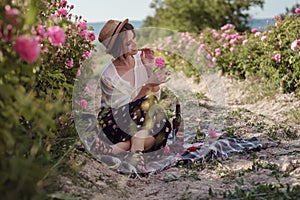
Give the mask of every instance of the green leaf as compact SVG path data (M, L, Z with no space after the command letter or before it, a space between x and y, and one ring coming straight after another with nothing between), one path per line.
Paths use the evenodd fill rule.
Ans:
M36 0L29 0L28 5L29 3L29 8L26 14L25 23L25 24L30 26L34 24L36 20L36 16L38 15L38 5L37 7L38 1Z

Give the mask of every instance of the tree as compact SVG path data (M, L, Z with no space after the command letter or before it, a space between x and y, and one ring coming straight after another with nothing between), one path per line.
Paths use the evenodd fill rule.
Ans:
M144 22L143 26L146 27L151 26L174 29L180 31L198 32L208 27L214 28L218 28L226 24L230 23L235 25L238 31L243 31L249 28L248 25L249 14L245 12L249 10L252 6L259 6L263 9L264 0L183 0L153 0L150 6L151 8L155 9L155 16L147 16Z

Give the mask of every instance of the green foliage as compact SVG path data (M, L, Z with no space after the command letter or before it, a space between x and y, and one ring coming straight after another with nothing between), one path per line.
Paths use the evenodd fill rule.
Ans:
M151 5L152 8L155 9L155 16L148 16L144 22L145 27L149 26L153 26L173 29L176 30L181 31L198 32L208 27L217 28L225 24L229 23L233 24L237 26L237 30L242 31L248 29L248 20L250 16L245 11L249 10L252 6L259 6L262 8L265 0L253 0L249 1L239 0L230 1L224 0L190 0L186 1L176 0L154 0Z
M188 77L193 76L197 82L201 79L201 76L207 72L216 71L221 75L225 75L239 79L256 79L261 84L265 86L258 86L265 90L262 95L272 96L272 91L276 91L280 88L283 93L297 92L300 87L300 54L299 56L300 43L299 36L300 16L297 12L293 14L282 18L278 16L275 17L276 20L273 26L268 26L261 30L251 30L251 32L238 32L233 24L227 24L217 29L206 28L199 34L192 34L188 32L178 33L165 38L165 40L157 42L154 48L158 49L172 67L176 70L182 70ZM257 100L262 97L256 97Z
M299 88L299 83L300 71L299 69L300 57L298 52L291 49L292 43L300 37L298 30L300 21L299 15L295 14L288 17L283 20L279 19L275 22L275 26L270 26L261 32L252 33L248 33L241 35L232 28L221 29L221 31L209 30L204 33L205 37L203 43L207 44L206 50L209 52L210 56L216 58L216 68L222 72L222 73L240 78L245 78L251 76L256 76L282 86L283 92L292 92ZM223 39L226 34L233 36L235 37L227 41ZM216 49L220 49L221 54L219 57L216 53ZM224 48L224 44L229 47ZM213 40L209 38L214 38Z
M238 199L242 198L243 199L273 199L288 199L295 200L299 198L300 197L299 193L300 189L299 185L292 187L288 185L284 186L279 186L272 184L266 184L264 185L260 185L253 189L246 189L236 186L234 191L227 191L223 193L223 198ZM212 192L211 191L210 195L214 193Z
M46 193L44 189L47 183L43 178L52 173L51 165L55 156L53 149L56 144L54 140L58 137L57 123L63 114L71 109L70 103L74 80L80 74L76 74L79 68L82 72L91 73L91 68L86 69L81 65L86 58L83 54L92 50L91 38L86 37L86 29L79 26L81 19L77 17L72 21L71 15L57 15L57 10L63 8L69 13L71 9L68 5L62 5L61 1L39 0L10 1L6 0L0 2L0 110L1 129L0 142L0 173L1 177L0 188L1 197L5 199L24 199L45 198ZM54 45L49 39L47 35L43 35L42 31L46 33L48 28L54 26L60 26L65 34L65 41L60 45ZM29 51L20 53L15 46L16 42L22 35L35 40L39 46L30 48L22 42L22 47ZM28 61L25 56L33 56L32 48L40 49L35 60ZM66 62L73 58L73 64L66 68ZM56 12L57 17L49 17ZM72 120L68 117L67 123Z

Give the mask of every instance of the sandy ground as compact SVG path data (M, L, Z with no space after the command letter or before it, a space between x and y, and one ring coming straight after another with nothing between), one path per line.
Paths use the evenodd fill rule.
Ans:
M251 94L248 90L252 83L238 82L232 79L214 76L208 77L199 84L195 84L192 79L188 79L181 74L177 74L166 86L180 97L183 103L184 117L188 131L194 131L204 121L217 121L216 126L231 128L238 136L246 138L255 136L263 142L270 142L269 147L258 152L234 155L227 160L211 162L202 170L173 167L150 177L139 179L131 179L124 175L119 174L109 169L94 159L88 153L75 150L71 153L69 163L79 168L75 176L61 175L59 180L60 188L58 192L71 196L77 199L158 199L191 199L208 198L214 199L209 196L209 187L216 193L229 190L233 191L236 186L243 188L251 188L260 184L273 183L287 183L291 185L300 184L300 139L291 140L284 137L288 134L299 136L300 127L288 117L287 111L300 108L300 99L293 94L282 94L278 92L275 96L263 98L253 102L244 100L251 98ZM196 93L205 94L209 100L195 98ZM278 135L279 139L271 139L272 134Z

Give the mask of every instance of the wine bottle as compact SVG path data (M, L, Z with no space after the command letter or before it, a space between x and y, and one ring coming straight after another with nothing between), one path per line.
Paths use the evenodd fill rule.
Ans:
M175 117L172 122L173 126L173 132L175 140L179 142L183 142L184 140L184 124L183 119L181 115L181 107L180 103L177 98L176 102Z

